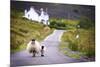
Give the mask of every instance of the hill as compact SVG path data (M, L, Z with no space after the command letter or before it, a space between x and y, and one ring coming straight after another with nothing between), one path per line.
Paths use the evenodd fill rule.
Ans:
M92 20L94 20L95 12L94 8L95 10L95 6L91 5L87 5L73 4L69 4L55 3L51 3L37 2L30 2L26 1L28 2L22 1L11 1L11 8L14 8L23 12L24 12L25 9L28 9L29 10L32 5L36 10L40 10L40 8L43 8L45 12L46 8L49 10L47 10L49 15L50 15L50 18L57 18L72 19L80 19L80 16L86 16L90 18Z
M11 52L15 52L21 49L24 49L25 48L27 43L33 38L39 41L42 41L46 36L50 34L53 30L49 28L49 27L39 23L35 21L31 21L26 19L22 17L23 13L17 10L11 10L11 24L10 28L12 28L10 30L11 34L10 39L11 37Z

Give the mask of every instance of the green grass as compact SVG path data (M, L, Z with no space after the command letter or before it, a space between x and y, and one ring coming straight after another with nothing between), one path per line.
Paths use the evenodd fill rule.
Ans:
M60 45L60 51L66 55L71 57L74 58L72 57L77 58L81 57L81 54L83 56L87 56L89 58L93 57L94 59L95 55L95 23L90 20L91 19L85 18L81 18L79 22L80 23L76 23L77 25L75 26L80 25L80 28L77 29L77 26L76 28L74 27L71 29L67 29L67 32L64 33L61 40L62 40L61 44ZM79 38L76 38L77 33L79 36ZM68 42L68 44L64 44L63 42ZM70 23L74 24L71 22L70 22ZM79 52L79 54L76 53ZM73 53L74 51L74 55Z
M63 19L51 18L50 21L50 25L48 25L52 28L61 29L66 30L70 30L68 29L72 30L70 29L75 29L78 24L79 24L79 20L73 20L67 19Z
M61 52L67 56L72 57L70 58L80 59L82 55L83 54L77 51L76 52L71 50L72 49L69 49L68 45L70 44L67 42L61 42L59 46L60 52Z
M89 57L94 56L95 56L95 33L94 29L90 29L86 30L82 29L81 31L80 29L80 39L78 41L78 50L82 52L87 56Z
M51 27L45 26L44 25L39 23L35 21L30 21L22 17L22 13L21 12L17 12L17 14L13 11L12 10L11 17L11 25L10 26L11 30L10 28L11 36L10 35L11 42L11 46L10 44L11 48L11 52L15 52L20 50L25 49L26 46L29 41L33 38L41 42L43 39L51 33L53 32L53 29L49 28Z
M79 36L80 36L77 40L75 36L76 36L76 32L74 31L68 31L64 33L62 37L62 41L60 47L60 49L64 54L69 56L73 58L73 57L76 58L81 57L81 55L83 55L89 57L94 57L95 55L95 35L93 29L92 30L88 29L89 30L80 29L79 32ZM71 51L77 52L78 50L79 54L74 54L69 52L73 52ZM65 44L62 42L68 42L68 44L65 43ZM71 50L68 50L69 49Z

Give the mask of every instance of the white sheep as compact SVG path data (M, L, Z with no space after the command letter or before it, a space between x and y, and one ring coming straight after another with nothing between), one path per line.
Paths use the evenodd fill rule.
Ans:
M41 52L41 56L44 56L44 46L42 46L39 42L34 39L32 39L27 45L27 46L26 50L30 53L32 53L34 57L35 56L37 52L37 55L40 51Z

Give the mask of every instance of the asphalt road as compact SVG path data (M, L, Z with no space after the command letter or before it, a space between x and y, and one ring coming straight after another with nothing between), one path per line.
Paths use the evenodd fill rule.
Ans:
M35 65L43 65L47 64L45 65L52 64L60 64L67 63L80 62L81 60L74 59L64 55L61 53L59 51L58 47L60 42L60 38L64 31L62 30L55 30L53 33L46 37L42 43L43 45L44 43L47 49L45 53L45 56L43 57L42 58L40 54L36 55L36 57L32 57L32 55L30 54L25 50L12 54L11 53L11 57L10 60L11 58L10 62L11 60L11 65L12 67L19 66Z

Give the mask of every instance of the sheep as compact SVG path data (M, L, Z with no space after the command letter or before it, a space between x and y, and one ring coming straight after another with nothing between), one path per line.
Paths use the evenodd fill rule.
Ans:
M41 56L45 56L44 55L45 48L44 50L45 47L39 43L39 42L34 39L32 39L27 45L26 49L28 52L33 54L33 56L34 58L37 52L37 54L41 52Z
M42 45L41 48L41 56L44 56L44 52L46 51L46 47Z

